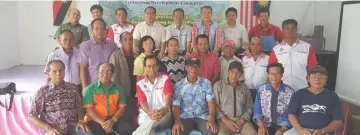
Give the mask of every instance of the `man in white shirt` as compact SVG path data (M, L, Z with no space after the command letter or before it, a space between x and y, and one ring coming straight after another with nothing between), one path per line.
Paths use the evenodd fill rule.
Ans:
M122 8L118 8L115 13L117 21L117 23L110 26L109 30L108 31L107 38L112 40L117 44L118 48L121 48L122 46L120 42L120 35L124 32L126 31L130 33L133 33L134 27L132 24L127 23L127 19L128 15L126 9Z
M167 32L166 37L167 40L171 38L172 37L178 39L179 43L179 51L180 53L184 53L190 55L191 41L191 35L192 29L189 25L185 24L184 23L184 10L180 8L178 8L173 11L173 16L174 24L169 25L166 29Z
M242 62L243 61L234 55L235 49L235 42L232 40L225 40L224 42L224 46L222 50L222 56L219 58L221 66L221 80L226 80L228 76L228 70L229 64L233 62L233 61L237 61L241 63L243 66ZM243 73L242 76L241 75L240 80L243 80Z
M236 20L237 18L237 9L231 7L227 9L226 13L226 17L227 23L223 25L222 25L221 29L222 29L223 40L233 40L235 43L236 50L235 52L237 56L240 52L241 54L242 49L247 50L248 48L247 46L249 42L247 29L246 29L244 25L240 24L237 24Z
M259 86L267 81L267 74L266 70L268 64L269 56L263 53L263 43L261 38L259 37L252 37L251 39L251 43L249 44L249 48L250 54L242 58L244 65L245 84L246 84L249 89L255 89Z
M159 56L162 57L165 55L165 44L164 44L166 40L166 32L165 27L161 24L159 22L155 21L156 17L156 10L155 8L150 6L145 9L145 21L138 24L136 26L133 33L133 51L135 55L138 55L139 54L138 50L138 46L139 42L142 37L147 35L152 37L154 39L155 43L156 50L160 50Z
M314 50L310 44L301 40L297 39L297 26L298 24L296 20L292 19L287 19L282 24L282 31L284 36L284 40L279 44L275 46L270 54L269 64L275 63L277 62L282 64L285 70L282 79L284 83L292 87L296 91L308 87L308 84L306 79L307 73L307 69L317 65L317 61Z
M171 116L170 107L172 102L173 90L173 86L171 82L171 78L167 75L158 72L159 68L159 61L156 57L152 56L147 56L144 60L144 62L146 73L145 77L140 79L136 84L136 88L138 95L138 102L140 106L138 120L139 126L133 134L134 135L154 135L157 128L160 127L166 127L170 125L171 120Z

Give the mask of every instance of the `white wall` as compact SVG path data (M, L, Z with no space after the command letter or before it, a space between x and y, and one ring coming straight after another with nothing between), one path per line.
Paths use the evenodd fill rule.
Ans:
M3 13L1 18L0 25L0 35L1 39L0 46L0 70L4 69L20 64L19 48L18 39L17 41L18 32L17 21L18 23L17 16L17 11L16 2L7 2L4 1L0 2L0 12Z
M35 1L30 2L22 1L17 1L17 8L18 32L18 39L20 47L20 63L28 65L41 65L45 64L45 59L48 53L52 51L55 46L55 42L52 38L57 28L52 25L52 1L41 1L43 2ZM303 35L312 35L314 25L324 25L324 35L326 38L326 49L332 50L336 51L339 18L340 12L341 2L337 1L294 1L272 1L270 10L271 14L270 19L270 23L280 26L285 19L293 18L299 22L299 32ZM88 25L92 19L89 9L92 5L98 3L97 1L77 1L76 4L80 11L82 16L80 22L81 24ZM239 2L235 1L231 1L229 5L239 9Z

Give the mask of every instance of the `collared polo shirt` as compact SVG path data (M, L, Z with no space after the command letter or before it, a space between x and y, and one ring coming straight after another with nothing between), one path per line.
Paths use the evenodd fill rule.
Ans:
M267 80L267 68L269 57L269 56L263 53L256 59L258 60L254 60L254 58L250 55L242 57L244 65L245 84L246 84L248 88L253 89L255 89L260 85L266 82Z
M221 72L220 76L221 80L227 79L228 78L228 74L229 64L233 62L233 61L237 61L241 63L244 67L242 60L235 56L234 56L228 61L222 56L220 57L219 58L219 59L221 67ZM240 80L244 80L244 76L243 73L240 79Z
M209 113L208 102L213 100L215 96L214 96L212 88L210 81L204 78L200 77L198 77L196 83L194 84L190 83L186 77L177 83L174 87L175 91L175 95L173 101L173 105L179 106L181 111L180 117L183 119L192 118L199 118L204 120L208 120L209 116Z
M166 39L168 39L172 37L178 39L179 45L179 51L181 52L186 51L186 48L187 42L190 42L192 37L191 38L192 29L189 25L183 24L181 28L179 30L176 25L177 24L171 24L166 28L167 34Z
M83 98L83 108L94 108L95 113L102 119L104 120L108 117L112 117L116 113L119 108L119 107L126 106L126 101L123 89L120 85L113 83L115 82L110 82L109 88L105 88L100 82L101 81L96 81L88 86L85 90L85 94ZM87 122L91 120L90 116L87 114L85 117L85 121Z
M69 23L64 23L59 26L54 36L54 38L58 38L59 40L61 33L65 30L70 30L73 34L75 43L75 47L78 49L81 43L90 39L87 27L81 24L75 24L73 25Z
M197 52L193 52L192 55L192 57L196 57L200 59L200 71L199 76L200 76L209 80L210 82L212 78L216 73L221 72L220 66L220 62L218 56L212 52L208 52L208 54L204 56L199 55L199 53Z
M156 78L153 84L146 77L141 79L137 82L136 87L138 95L138 102L140 103L145 102L147 103L150 110L155 109L159 109L165 106L166 105L165 98L168 94L173 94L173 86L171 83L171 79L168 75L161 73L159 73ZM139 117L139 123L141 123L145 121L143 120L150 119L148 115L140 108L139 111L140 112Z
M278 62L282 64L284 68L284 73L282 79L283 82L289 85L295 90L298 91L296 90L302 89L308 87L308 84L306 79L307 73L307 67L317 65L317 60L314 51L312 47L309 43L297 39L297 40L293 45L289 45L285 42L284 41L274 47L271 53L270 52L269 64Z
M156 49L160 50L161 48L161 44L165 42L167 40L166 37L166 31L164 26L158 22L154 22L153 25L149 26L145 21L136 25L136 26L133 33L133 39L139 40L143 37L149 35L147 36L151 36L154 39L155 43L155 45Z
M117 44L118 48L121 48L122 46L120 42L120 35L124 32L126 32L133 33L134 27L134 25L128 24L127 24L123 27L119 26L117 22L116 24L114 24L110 26L108 31L107 38L111 39L112 40Z
M225 24L221 26L223 38L223 41L227 40L231 40L235 42L236 49L238 50L242 48L243 48L243 43L249 43L248 33L247 30L244 25L240 24L235 24L234 26L230 26L227 24Z
M87 74L88 80L88 84L90 84L96 81L97 79L97 66L104 63L108 62L110 57L112 53L118 49L115 43L109 39L105 39L105 40L102 44L97 43L94 39L91 39L87 41L81 46L79 53L78 62L80 64L86 64L88 68L88 76Z

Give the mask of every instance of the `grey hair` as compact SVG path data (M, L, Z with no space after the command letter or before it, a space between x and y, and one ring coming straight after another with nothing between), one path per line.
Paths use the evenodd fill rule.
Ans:
M52 60L48 62L46 67L46 71L47 73L50 72L51 69L50 66L57 63L62 65L63 69L67 68L66 67L64 63L60 60Z
M250 42L253 40L258 40L261 44L263 47L263 39L260 37L251 37Z

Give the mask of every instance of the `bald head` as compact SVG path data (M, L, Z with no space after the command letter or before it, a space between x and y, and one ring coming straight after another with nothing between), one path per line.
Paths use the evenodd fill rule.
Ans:
M77 8L73 8L69 9L69 15L68 13L69 21L70 23L75 24L79 23L80 17L81 17L80 12Z

